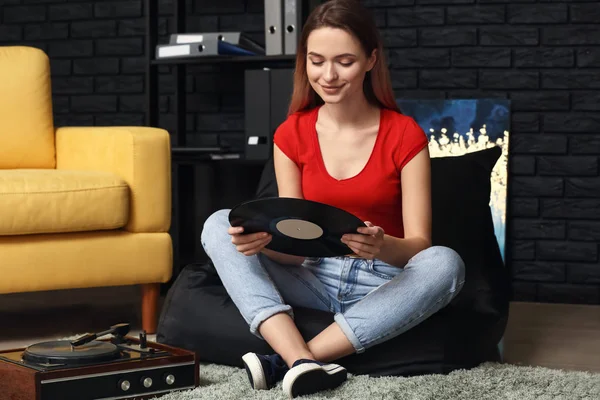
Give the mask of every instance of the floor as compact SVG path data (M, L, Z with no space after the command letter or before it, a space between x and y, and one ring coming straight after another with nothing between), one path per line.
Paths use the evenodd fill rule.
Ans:
M141 325L139 302L141 294L136 286L21 294L0 295L0 320L3 324L0 333L0 350L22 348L32 343L105 330L114 324L124 322L132 324L130 334L138 336ZM600 372L600 306L527 303L512 303L508 325L504 341L504 356L507 363L574 370ZM151 341L156 336L150 336Z
M511 307L508 324L505 336L505 350L504 357L506 362L514 364L535 365L561 369L600 372L600 305L577 305L526 303L512 303Z

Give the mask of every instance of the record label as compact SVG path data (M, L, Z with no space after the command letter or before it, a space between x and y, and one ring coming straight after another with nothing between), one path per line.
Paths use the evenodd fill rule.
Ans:
M323 235L323 229L316 224L311 222L298 219L286 219L279 221L276 225L276 227L282 234L293 238L307 240L317 239Z

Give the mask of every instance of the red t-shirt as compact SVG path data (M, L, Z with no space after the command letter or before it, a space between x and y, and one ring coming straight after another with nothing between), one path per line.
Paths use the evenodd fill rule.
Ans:
M320 149L316 127L319 106L310 110L298 112L291 115L279 126L274 135L274 143L300 168L302 193L305 199L332 205L355 215L363 221L368 221L383 228L385 233L400 238L404 237L402 211L401 170L418 152L428 145L428 138L414 119L389 109L382 109L379 130L371 156L362 171L353 177L340 180L334 178L327 172Z

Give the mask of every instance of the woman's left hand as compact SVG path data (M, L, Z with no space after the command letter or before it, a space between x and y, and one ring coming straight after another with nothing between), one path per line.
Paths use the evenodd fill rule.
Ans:
M359 227L357 230L359 234L347 234L343 235L341 241L347 245L354 253L360 257L367 259L376 259L380 252L384 242L384 231L381 227L373 225L370 221L365 221L366 227Z

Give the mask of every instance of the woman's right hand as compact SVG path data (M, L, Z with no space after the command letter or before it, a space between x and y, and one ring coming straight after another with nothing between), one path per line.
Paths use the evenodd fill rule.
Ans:
M251 256L261 252L264 247L271 241L272 237L271 235L265 232L261 232L248 234L243 234L243 227L229 227L228 232L232 237L231 241L236 246L236 250L247 256Z

